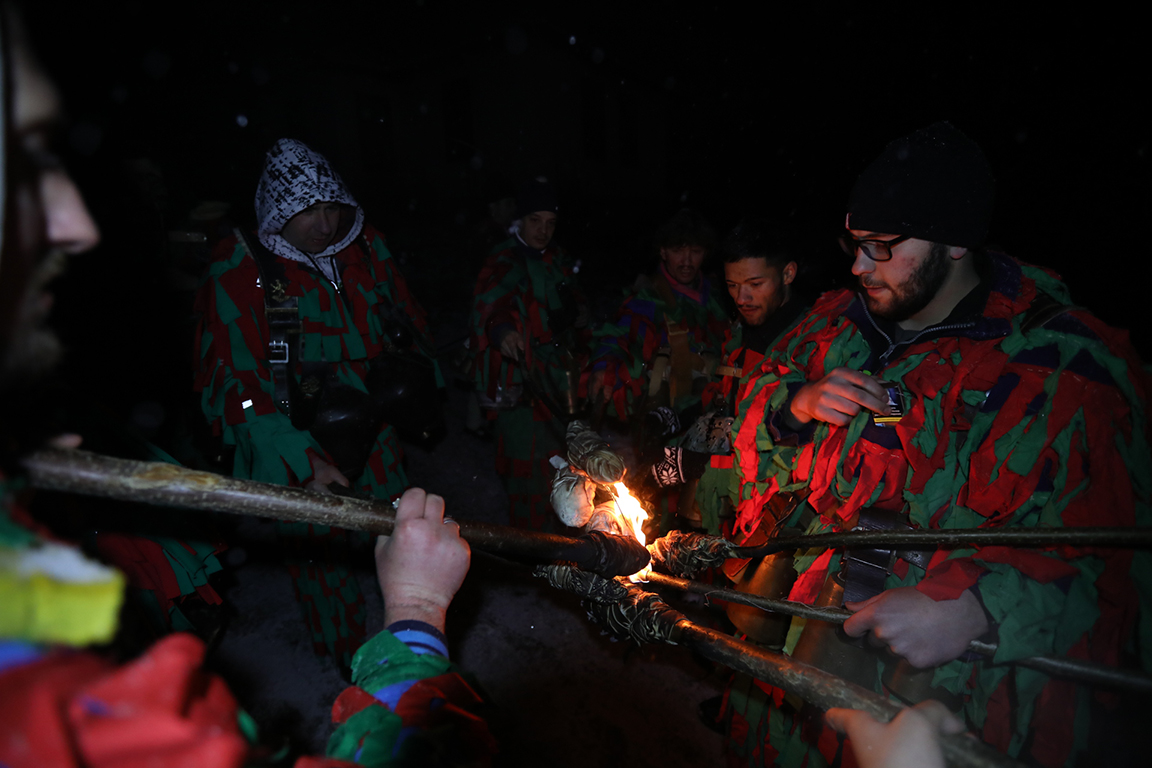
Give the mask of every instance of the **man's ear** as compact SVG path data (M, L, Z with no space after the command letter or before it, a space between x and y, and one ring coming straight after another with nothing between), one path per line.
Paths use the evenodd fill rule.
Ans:
M961 247L949 246L949 257L953 260L960 260L970 252L967 248Z
M785 265L782 271L782 279L784 285L790 285L794 280L798 270L798 265L794 260Z

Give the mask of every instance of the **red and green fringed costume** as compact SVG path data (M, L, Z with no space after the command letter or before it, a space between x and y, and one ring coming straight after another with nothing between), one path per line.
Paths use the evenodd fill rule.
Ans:
M808 308L808 303L795 296L761 326L748 328L743 321L733 322L725 334L722 355L714 377L709 383L701 396L704 411L724 411L730 403L733 414L746 388L756 381L760 365L766 354L792 329ZM722 527L721 519L727 504L736 507L740 483L731 454L713 456L699 481L695 498L700 513L703 528L713 534L729 535L730 520Z
M573 284L572 263L561 250L551 245L541 253L514 238L495 247L483 266L476 281L472 314L470 346L473 352L473 383L478 393L489 401L498 401L504 397L501 393L524 385L524 368L538 373L545 380L555 381L562 357L552 343L558 341L581 343L574 330L555 327L558 315L575 315L565 304L568 296L579 298L574 291L566 292L561 283ZM488 418L493 421L497 448L496 469L503 479L510 499L511 525L539 530L555 529L559 524L548 501L553 470L547 459L564 452L564 427L543 402L524 394L514 407L488 409ZM507 330L517 331L525 341L526 350L522 363L504 358L497 342ZM579 371L585 355L581 347L569 350Z
M234 476L299 487L311 480L311 456L330 459L309 432L294 427L289 416L276 408L272 372L267 360L269 333L257 263L234 237L220 245L195 302L201 320L197 340L198 373L195 384L204 413L226 446L235 446ZM427 334L425 316L408 289L379 232L365 224L362 234L369 246L370 257L355 241L338 254L350 313L331 282L299 262L282 259L288 295L297 297L303 328L299 354L302 361L328 361L341 382L364 391L368 362L382 352L382 329L376 306L384 301L404 311L417 331ZM312 524L281 522L280 529L288 549L294 551L289 566L305 620L311 628L317 653L330 653L347 664L364 637L364 603L352 571L340 563L350 532ZM400 443L393 429L385 424L378 434L365 471L359 478L350 478L353 487L382 499L397 498L407 486ZM318 546L326 550L326 556L306 555L304 549ZM427 351L431 342L426 338L417 341Z
M981 263L981 284L945 322L883 356L888 344L858 298L846 291L825 294L798 326L776 346L743 394L734 428L735 461L740 477L737 536L753 531L769 494L808 487L806 505L818 515L809 532L840 529L864 506L901 511L918 528L1131 526L1152 524L1149 505L1148 379L1125 336L1082 310L1071 310L1022 332L1031 305L1041 293L1068 305L1067 289L1052 273L994 254ZM1152 664L1152 616L1139 610L1152 593L1152 559L1147 552L1067 547L1043 550L990 546L937 551L925 570L899 560L884 587L914 586L934 599L953 599L973 587L998 628L999 648L994 664L956 660L936 668L933 684L961 696L967 726L998 750L1048 767L1075 763L1088 746L1089 710L1116 704L1112 695L1009 664L1013 659L1036 655L1063 656L1116 666ZM801 725L776 689L743 681L729 692L732 763L818 767L834 757L840 741L817 721ZM797 389L840 366L866 371L902 387L909 408L895 428L878 427L865 411L844 428L815 422L799 433L789 433L777 416ZM828 574L840 569L840 551L798 552L792 599L812 603ZM803 626L795 620L786 650L793 648Z
M669 354L669 328L687 333L687 351L696 359L702 357L716 361L731 323L709 279L701 277L698 287L683 286L668 277L662 265L653 277L642 276L622 304L614 320L603 324L594 333L593 370L603 370L606 391L610 393L609 413L624 422L633 415L649 385L646 373L661 350ZM664 404L679 412L699 401L699 392L677 392L675 402Z

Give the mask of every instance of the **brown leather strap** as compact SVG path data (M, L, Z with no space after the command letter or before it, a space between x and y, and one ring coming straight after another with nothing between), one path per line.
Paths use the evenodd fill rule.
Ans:
M692 352L690 345L691 337L686 321L675 322L670 320L668 312L677 305L677 296L663 274L659 272L653 282L656 290L667 307L664 318L670 351L670 369L669 382L671 403L675 404L678 398L692 393L693 370L705 371L706 367L704 359L699 355Z

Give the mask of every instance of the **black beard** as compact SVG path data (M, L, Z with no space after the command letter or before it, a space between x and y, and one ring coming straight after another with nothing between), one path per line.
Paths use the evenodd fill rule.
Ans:
M949 246L937 243L932 243L928 256L916 269L907 281L899 286L890 286L893 294L893 302L882 311L875 307L870 297L865 292L865 298L869 309L875 316L897 323L906 320L920 312L932 301L943 286L949 274Z
M0 391L29 388L33 386L55 368L61 358L61 345L57 335L48 327L35 327L21 330L20 335L0 364Z
M61 356L61 345L41 306L45 298L45 288L65 270L67 255L61 251L52 250L39 261L25 287L15 319L8 348L0 350L0 391L31 387L55 367Z

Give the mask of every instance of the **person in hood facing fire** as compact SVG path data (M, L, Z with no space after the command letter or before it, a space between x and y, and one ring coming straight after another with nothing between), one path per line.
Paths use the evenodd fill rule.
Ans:
M548 500L553 469L548 460L564 451L564 427L559 410L575 412L579 373L586 359L586 308L576 282L577 265L552 242L560 210L551 184L539 179L522 184L516 196L517 211L510 239L494 247L482 267L475 284L469 345L472 355L473 384L488 419L493 424L497 450L496 466L510 498L510 524L537 530L552 530L560 525Z
M52 301L46 287L70 256L94 248L100 235L73 181L53 151L52 136L61 119L57 92L32 54L18 16L6 2L0 6L0 81L5 85L0 105L0 206L5 224L0 247L0 640L0 764L13 768L79 764L99 768L145 763L233 768L263 762L270 751L255 744L255 728L221 679L204 667L205 644L191 634L172 633L129 664L116 664L107 648L85 650L91 644L106 645L116 636L125 576L55 537L22 505L28 494L18 459L42 441L15 425L28 409L26 391L40 383L60 355L60 345L45 324ZM387 760L390 765L434 765L431 755L451 753L458 764L488 765L495 745L477 711L481 700L449 663L443 634L446 610L469 568L470 552L457 527L444 517L444 500L412 488L400 500L392 536L378 538L375 556L387 627L361 649L354 683L339 699L340 722L329 744L329 759L302 757L296 766L336 766ZM77 447L81 438L73 435L53 439L56 447Z
M233 476L326 492L333 483L386 499L396 499L407 486L398 436L377 407L378 375L392 370L396 350L425 363L435 384L441 384L424 313L409 290L381 234L365 221L363 211L327 159L297 140L279 139L269 151L254 199L259 228L254 236L238 233L218 246L195 302L200 321L196 337L198 369L195 385L211 429L234 454L229 469ZM365 636L363 599L355 577L335 554L347 540L347 531L297 523L279 523L282 536L296 554L289 565L303 617L311 629L314 649L346 666ZM305 539L328 553L321 557L303 551Z
M739 482L734 538L740 543L796 531L815 533L856 528L919 529L1151 525L1149 427L1145 398L1150 382L1126 337L1070 303L1068 289L1054 273L982 248L992 212L994 179L980 147L950 124L938 123L892 142L860 176L849 200L843 243L859 288L826 293L766 357L743 389L732 431ZM933 697L947 704L985 742L1032 765L1067 766L1108 745L1090 739L1093 719L1117 717L1090 691L1010 663L1027 656L1069 656L1115 666L1125 660L1150 668L1149 645L1129 646L1136 626L1146 639L1152 618L1139 610L1152 596L1148 553L1067 547L1055 551L985 546L922 552L840 550L782 555L772 596L852 610L842 638L830 626L813 620L780 635L793 656L909 702ZM842 740L771 686L743 678L730 690L727 713L733 761L816 766L837 761ZM996 664L965 655L971 640L998 641Z

